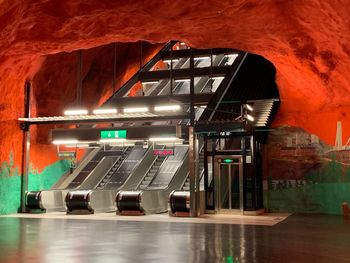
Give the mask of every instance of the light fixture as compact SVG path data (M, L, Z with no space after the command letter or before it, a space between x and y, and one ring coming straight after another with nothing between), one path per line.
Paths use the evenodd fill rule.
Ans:
M248 104L243 104L244 109L246 109L250 111L253 111L253 107Z
M63 140L54 140L52 143L56 145L60 145L65 144L67 145L72 144L77 144L79 141L75 139L65 139L67 140L61 139Z
M156 111L177 111L181 109L181 106L179 105L164 105L160 106L155 106L154 109Z
M143 112L147 112L150 110L146 107L140 107L136 108L124 108L124 113L138 113Z
M115 138L113 139L100 139L100 142L103 143L113 143L122 142L126 142L126 139L122 138Z
M87 115L88 113L89 112L85 109L69 109L71 110L66 110L64 111L64 115Z
M105 108L107 109L96 109L92 112L97 115L100 114L115 114L117 113L117 109L108 108L110 109Z
M246 114L245 117L246 119L252 122L255 120L254 117L248 114Z
M148 141L153 141L151 142L158 141L175 141L180 140L176 137L152 137L148 139L150 140Z
M204 60L210 59L210 56L203 56L201 57L196 57L192 58L195 60L193 61Z
M189 82L192 80L188 79L175 79L175 82L179 83L180 82Z
M219 77L211 77L212 80L222 80L226 77L222 76L217 76Z
M171 63L172 60L173 64L175 62L179 62L179 59L164 59L163 62L166 63Z
M160 82L158 81L142 81L142 83L141 81L142 85L154 84L158 84Z

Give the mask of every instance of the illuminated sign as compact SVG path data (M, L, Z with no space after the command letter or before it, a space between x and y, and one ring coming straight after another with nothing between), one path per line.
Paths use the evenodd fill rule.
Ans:
M60 151L62 152L58 152L58 157L63 158L75 158L76 156L76 152L69 151L65 152L66 151Z
M104 131L100 131L100 138L103 139L112 139L121 138L125 139L126 137L127 131L125 130L102 130Z
M235 159L235 158L233 159L227 158L225 159L218 159L218 162L221 163L231 164L232 163L239 163L239 159Z
M153 155L161 156L165 156L174 155L174 150L172 149L157 149L153 150Z

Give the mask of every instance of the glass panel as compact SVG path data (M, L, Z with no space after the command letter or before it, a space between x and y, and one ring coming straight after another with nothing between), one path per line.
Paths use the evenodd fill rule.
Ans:
M152 71L157 71L166 70L170 69L170 64L171 60L160 60L149 70ZM173 61L173 67L176 62L175 58Z
M173 69L185 69L189 68L190 64L189 58L176 58L170 59L171 58L167 59L160 60L148 71L155 71L170 70L171 66L171 63L174 64L172 65Z
M144 95L145 96L152 96L165 95L169 95L170 93L170 80L168 79L164 79L162 80L161 80L153 82L143 82L142 84Z
M207 159L207 163L208 179L208 187L212 187L213 173L213 167L212 156L208 156Z
M143 96L143 83L142 85L140 81L138 81L138 82L134 84L132 88L130 88L128 92L123 96L125 97L132 97ZM154 81L152 85L155 85L155 83ZM150 83L149 85L151 85Z
M223 209L229 209L229 200L230 196L229 189L229 165L226 165L220 164L220 184L219 191L220 199L219 197L220 204L220 208Z
M199 68L210 67L211 65L211 57L209 56L197 56L199 57L194 57L194 66L195 68Z
M224 54L220 54L218 55L213 55L213 67L218 66L225 66L227 59Z
M239 181L239 165L231 165L231 201L232 209L240 209L240 191L239 186L240 188Z
M190 80L189 78L187 79L175 79L174 81L173 90L173 94L189 94L190 92Z
M233 53L229 54L226 54L225 56L225 60L224 65L227 66L231 66L237 57L238 55L238 53Z

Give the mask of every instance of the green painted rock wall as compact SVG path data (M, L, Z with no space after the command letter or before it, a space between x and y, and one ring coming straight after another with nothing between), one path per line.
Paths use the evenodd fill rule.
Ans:
M18 171L18 167L14 166L12 155L11 154L9 162L2 162L0 169L0 214L5 214L16 213L20 205L21 179L21 176ZM61 176L69 170L69 162L65 160L60 160L51 165L47 166L40 174L32 167L30 168L30 172L28 180L28 190L43 190L50 189L52 185L56 183Z

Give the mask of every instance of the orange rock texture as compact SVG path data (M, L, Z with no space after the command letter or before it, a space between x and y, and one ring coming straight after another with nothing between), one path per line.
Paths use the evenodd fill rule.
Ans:
M337 120L343 121L343 135L345 141L350 135L350 107L348 103L350 99L350 62L350 6L347 0L325 0L291 1L269 0L264 1L250 0L161 1L157 0L140 1L78 0L34 0L30 1L12 0L1 0L0 5L0 87L2 96L0 98L0 140L1 144L0 161L8 159L9 151L13 151L16 164L21 162L21 132L15 119L23 115L23 86L26 79L36 79L38 83L47 84L49 80L46 76L58 71L65 72L65 77L61 79L63 86L68 79L77 77L59 60L53 65L46 56L62 52L70 52L80 49L88 49L116 42L134 42L140 40L148 41L152 43L163 43L171 39L180 39L195 48L226 47L244 50L261 55L273 62L277 69L277 79L282 101L281 108L273 126L288 125L299 126L311 133L316 134L327 143L334 144ZM39 113L61 114L62 104L55 100L46 100L46 96L50 96L50 89L48 84L45 89L34 89L33 111ZM73 101L74 87L66 87L59 100ZM101 100L99 90L89 89L88 101L97 94ZM91 60L84 69L85 74L93 71ZM88 81L93 86L99 85L97 77L94 81ZM102 47L88 52L98 54ZM108 81L100 85L109 86ZM48 74L38 75L46 70Z

